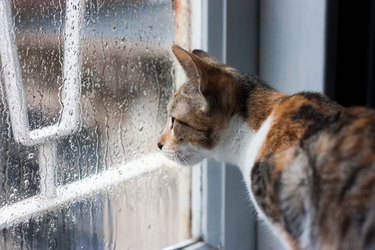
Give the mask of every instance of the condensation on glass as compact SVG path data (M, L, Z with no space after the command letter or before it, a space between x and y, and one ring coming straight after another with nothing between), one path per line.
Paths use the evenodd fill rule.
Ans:
M175 38L174 24L175 16L171 0L93 0L86 3L81 41L81 88L79 100L79 129L70 135L50 140L54 142L55 183L58 191L84 193L75 199L68 199L64 202L58 201L40 213L5 226L0 234L0 249L158 249L191 238L190 170L172 167L167 162L161 167L152 167L159 158L155 155L157 138L165 120L165 107L173 90L174 74L169 48ZM59 123L63 106L61 95L64 82L63 72L64 56L65 26L66 2L62 0L13 0L11 4L13 28L19 59L30 131ZM2 76L1 80L0 123L0 213L6 208L23 202L41 195L42 182L39 167L44 158L39 156L42 146L38 144L30 146L15 142L12 127L11 114ZM40 206L54 199L54 194L41 197ZM93 192L81 191L94 189L102 184L104 188ZM124 181L118 175L127 175L131 176ZM147 170L137 175L138 168ZM13 217L19 212L15 209Z

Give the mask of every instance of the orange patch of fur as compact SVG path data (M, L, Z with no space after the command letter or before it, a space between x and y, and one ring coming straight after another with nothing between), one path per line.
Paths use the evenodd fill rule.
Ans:
M285 98L280 101L276 104L272 110L273 119L273 124L259 155L258 160L262 160L269 154L282 152L295 145L299 143L300 140L305 132L307 128L306 123L302 120L298 122L292 119L293 115L297 113L302 105L307 105L311 106L315 108L320 112L324 114L329 114L330 111L323 107L319 106L315 103L302 96L297 95L289 98Z

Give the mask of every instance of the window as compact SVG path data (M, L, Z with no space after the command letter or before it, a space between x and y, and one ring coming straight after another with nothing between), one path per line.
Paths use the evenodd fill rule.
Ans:
M295 0L289 0L282 4L274 0L241 0L237 1L217 0L193 1L171 0L0 0L0 49L1 69L0 134L0 249L207 249L280 249L280 245L255 218L241 174L237 169L218 162L208 161L194 168L180 168L157 154L156 141L165 121L165 107L170 95L181 82L178 68L173 63L169 51L171 43L177 43L187 48L201 48L243 71L259 74L274 87L286 92L293 92L300 89L323 90L325 1L309 1L303 4Z
M16 0L12 1L0 0L1 25L1 64L2 68L0 114L0 205L1 249L159 249L191 238L191 172L189 168L180 168L156 154L156 140L165 120L165 106L174 88L174 70L168 49L176 38L176 32L185 32L182 28L175 28L175 21L178 16L177 7L167 0L87 1L42 0L32 1Z

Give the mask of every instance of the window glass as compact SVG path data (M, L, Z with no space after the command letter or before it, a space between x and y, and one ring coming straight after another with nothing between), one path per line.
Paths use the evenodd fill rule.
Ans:
M174 71L169 49L175 37L174 26L175 14L170 0L93 0L86 3L81 41L81 84L80 88L78 130L70 135L29 146L15 140L9 95L5 76L1 80L0 125L0 226L2 230L0 237L0 249L158 249L191 238L190 169L178 168L157 155L157 139L166 119L165 108L174 87ZM63 104L62 99L64 88L64 48L68 34L64 32L66 17L66 0L13 0L11 4L13 29L21 72L26 104L26 113L30 130L40 129L61 122ZM52 182L41 173L41 165L45 163L52 178ZM44 189L50 189L54 184L57 188L55 192L44 194Z

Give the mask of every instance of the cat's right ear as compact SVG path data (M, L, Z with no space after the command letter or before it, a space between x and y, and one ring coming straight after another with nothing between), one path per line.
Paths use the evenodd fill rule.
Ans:
M202 50L196 49L192 51L192 54L196 55L204 60L210 64L218 66L220 66L224 65L220 60L204 51Z

